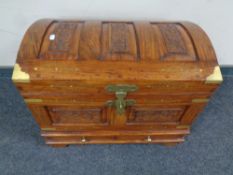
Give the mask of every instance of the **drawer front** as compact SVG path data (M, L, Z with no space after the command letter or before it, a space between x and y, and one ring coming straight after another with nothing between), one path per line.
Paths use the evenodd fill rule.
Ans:
M71 136L73 137L66 135L68 136L62 137L45 137L46 143L49 144L101 144L99 143L104 144L117 143L121 144L128 143L172 143L172 142L176 143L183 142L184 140L184 135L170 135L150 136L141 135L135 136L130 135L118 136L87 136L79 137Z

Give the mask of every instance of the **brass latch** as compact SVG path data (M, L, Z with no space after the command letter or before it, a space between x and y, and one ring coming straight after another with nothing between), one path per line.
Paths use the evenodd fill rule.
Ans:
M126 98L128 92L133 92L137 90L139 88L135 85L108 85L106 88L107 91L110 92L114 92L116 96L116 100L111 100L107 101L107 105L110 106L115 107L116 109L116 113L120 115L121 115L125 112L125 108L128 106L131 106L135 104L136 102L135 100L131 99L125 99L125 96Z

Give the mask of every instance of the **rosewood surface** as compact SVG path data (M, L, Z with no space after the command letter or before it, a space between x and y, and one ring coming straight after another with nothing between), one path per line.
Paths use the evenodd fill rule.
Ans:
M119 143L158 143L168 145L173 145L184 141L184 137L190 132L190 127L193 121L204 108L212 94L222 81L221 73L217 61L215 53L210 41L204 31L198 26L189 22L149 22L145 21L139 22L127 21L95 21L61 20L43 19L32 24L25 34L20 46L12 79L26 102L41 129L41 134L45 139L46 143L55 147L60 147L72 144ZM108 85L120 86L135 85L138 89L132 92L126 92L121 89L116 93L110 92L106 89ZM126 104L127 99L133 99L136 104ZM117 110L117 106L125 109L121 115ZM112 101L112 105L107 105L108 100ZM122 99L119 94L124 94Z

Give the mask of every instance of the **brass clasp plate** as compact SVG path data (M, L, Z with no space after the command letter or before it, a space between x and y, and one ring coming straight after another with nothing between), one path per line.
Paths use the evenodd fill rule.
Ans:
M107 105L110 106L112 106L116 108L116 113L120 115L122 115L125 111L125 109L127 106L131 106L135 104L136 102L135 100L131 99L125 99L125 96L126 98L128 92L133 92L137 90L139 88L135 85L109 85L106 87L106 91L115 93L116 97L116 100L111 100L107 101Z

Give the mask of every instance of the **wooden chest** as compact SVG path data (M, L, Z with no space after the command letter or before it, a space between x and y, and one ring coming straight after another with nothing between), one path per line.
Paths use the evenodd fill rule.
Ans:
M190 133L190 125L207 103L212 94L222 81L221 73L216 58L214 50L207 36L199 26L188 22L150 22L94 21L58 20L44 19L36 22L28 29L22 41L18 54L12 78L15 84L35 118L41 129L41 134L45 139L46 143L52 146L65 146L71 144L122 143L157 143L169 145L184 142L184 136Z

